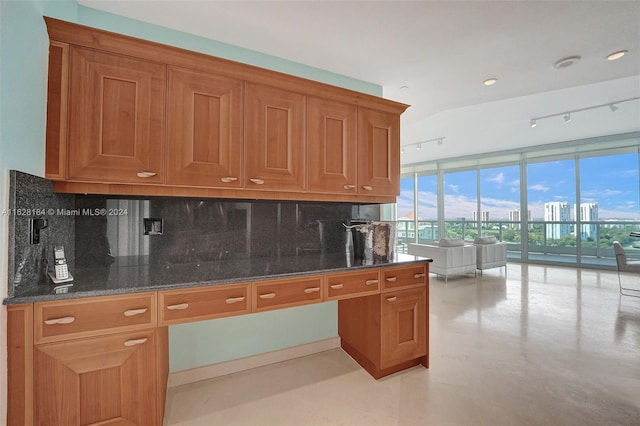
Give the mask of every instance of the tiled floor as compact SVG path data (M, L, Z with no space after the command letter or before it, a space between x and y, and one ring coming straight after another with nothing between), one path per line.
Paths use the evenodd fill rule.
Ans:
M339 349L219 378L169 389L165 425L526 425L640 425L640 298L619 297L616 272L510 263L506 275L504 268L489 270L479 277L449 278L448 283L431 276L430 325L431 369L419 367L376 381Z

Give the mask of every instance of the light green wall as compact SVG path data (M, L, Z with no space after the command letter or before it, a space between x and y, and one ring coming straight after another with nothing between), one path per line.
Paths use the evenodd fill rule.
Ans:
M43 176L44 154L48 38L42 15L49 16L111 31L185 48L295 75L379 96L383 89L379 86L230 45L125 18L77 5L75 0L41 1L30 0L14 1L0 0L1 14L0 45L1 56L0 79L0 210L7 207L8 169L14 169ZM331 302L315 305L170 327L170 370L176 371L270 351L337 336L337 303ZM6 221L5 216L0 227L3 283L7 282ZM2 284L2 296L6 296L6 284ZM6 333L6 324L1 327Z
M161 27L82 6L78 8L78 23L89 26L158 42L182 48L200 52L251 65L282 72L378 96L382 96L382 87L380 86L283 59L224 43Z

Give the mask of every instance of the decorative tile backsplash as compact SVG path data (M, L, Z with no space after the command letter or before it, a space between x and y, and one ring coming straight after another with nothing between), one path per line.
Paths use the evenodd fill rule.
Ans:
M160 197L125 197L55 194L53 181L11 170L10 201L11 216L9 234L9 297L13 296L15 286L34 286L47 284L46 272L47 262L52 262L53 245L64 245L70 270L78 268L108 268L116 259L118 264L184 264L235 258L271 257L340 252L345 250L345 230L342 224L352 218L379 219L379 206L342 203L280 202ZM40 231L40 243L31 245L29 220L36 218L45 219L47 226Z

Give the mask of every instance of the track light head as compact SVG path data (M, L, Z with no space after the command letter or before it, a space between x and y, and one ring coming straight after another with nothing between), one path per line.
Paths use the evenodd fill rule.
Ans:
M566 124L567 123L571 121L571 118L570 113L566 113L563 117Z
M610 103L609 108L611 111L612 112L614 112L618 110L618 108L615 104L611 104Z
M400 153L403 154L404 152L404 147L401 147L400 149Z
M421 143L418 143L416 147L417 150L420 150L421 148Z
M531 119L530 122L530 126L531 128L535 128L537 126L537 122L536 119Z

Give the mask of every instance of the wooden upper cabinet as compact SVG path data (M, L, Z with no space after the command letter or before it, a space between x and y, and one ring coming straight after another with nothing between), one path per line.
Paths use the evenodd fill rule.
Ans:
M358 112L358 193L365 195L399 195L400 191L400 115L359 107Z
M245 108L245 188L284 191L303 191L305 187L305 95L271 87L248 83L246 87Z
M356 139L357 109L355 105L317 98L309 97L307 103L307 146L308 190L317 192L357 194L357 168L356 157L357 143Z
M68 144L68 179L105 182L163 183L163 175L165 66L158 63L72 46L70 52L69 113Z
M239 188L243 185L242 172L242 81L229 78L170 66L168 72L167 116L167 184L208 187Z

